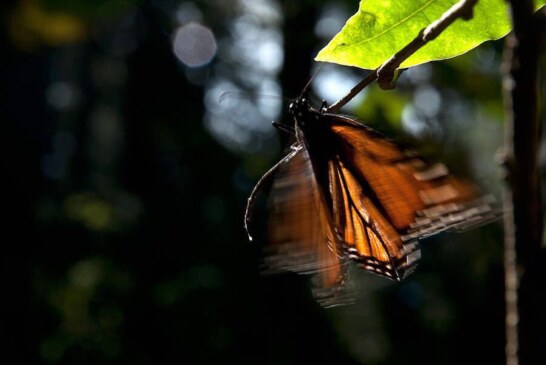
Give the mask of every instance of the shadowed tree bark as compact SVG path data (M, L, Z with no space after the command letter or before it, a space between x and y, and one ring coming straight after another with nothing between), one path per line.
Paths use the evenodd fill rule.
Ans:
M534 5L532 0L511 0L510 4L514 31L507 39L505 49L504 72L504 87L506 114L504 161L507 185L504 195L505 221L505 277L506 319L506 359L508 365L546 363L546 352L544 346L546 344L545 319L546 298L544 293L543 280L545 276L545 254L541 247L543 226L538 158L540 142L540 126L537 115L538 73L538 66L544 19L541 13L533 15Z

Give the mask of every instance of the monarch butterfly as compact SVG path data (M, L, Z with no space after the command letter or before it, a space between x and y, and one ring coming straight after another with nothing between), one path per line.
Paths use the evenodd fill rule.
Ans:
M270 198L269 233L269 253L266 259L267 266L274 270L284 270L315 275L315 297L325 306L343 303L348 261L356 261L361 268L396 281L401 280L414 270L420 258L419 239L444 231L462 229L491 220L493 214L489 199L477 198L477 189L468 181L452 176L443 164L427 164L414 152L405 150L376 131L362 124L354 118L328 112L325 102L319 110L312 108L303 96L290 104L289 112L294 120L293 126L276 125L295 136L296 141L291 147L291 151L266 173L255 186L248 200L245 216L245 227L251 241L249 226L255 198L266 182L273 180Z

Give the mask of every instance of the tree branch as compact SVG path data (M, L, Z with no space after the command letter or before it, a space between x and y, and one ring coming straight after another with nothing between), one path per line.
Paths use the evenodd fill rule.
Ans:
M543 226L538 159L541 133L537 115L538 67L543 26L543 14L534 15L534 5L532 0L510 0L510 5L514 32L506 40L503 68L504 74L503 84L506 114L504 155L503 160L507 185L504 192L505 253L504 264L505 269L506 335L506 365L529 364L546 363L545 348L546 338L544 330L546 319L544 313L546 302L543 285L544 273L544 252L541 248Z
M378 68L370 73L367 77L358 84L345 96L336 103L331 105L326 111L333 113L338 111L363 89L376 79L381 88L386 89L393 89L397 74L397 70L400 65L404 61L430 41L437 37L458 18L468 20L473 17L473 8L478 0L461 0L444 13L441 18L435 21L425 28L408 44Z

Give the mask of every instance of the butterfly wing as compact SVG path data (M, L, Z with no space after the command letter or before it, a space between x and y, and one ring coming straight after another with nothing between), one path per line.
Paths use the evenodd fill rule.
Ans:
M331 195L335 222L342 236L342 240L349 257L359 262L364 269L394 279L400 279L412 271L420 256L416 240L446 230L459 228L488 220L492 215L488 202L476 199L477 189L467 181L453 177L443 164L429 165L413 153L402 149L375 131L347 117L325 114L324 119L337 140L337 151L329 162Z
M284 270L315 275L315 295L324 305L343 304L346 298L344 288L346 273L345 262L347 258L355 260L366 270L399 281L413 270L420 257L418 239L446 230L463 228L485 222L495 216L488 202L476 198L477 191L469 182L453 177L443 164L429 165L414 153L401 148L378 133L348 117L322 113L306 107L305 100L299 100L294 109L296 143L292 153L275 166L267 176L275 176L270 197L269 236L269 252L266 258L266 267L272 271ZM249 200L250 209L253 201L254 191Z
M363 269L394 280L400 280L412 271L420 256L418 248L415 242L403 242L399 233L374 201L373 192L367 186L362 184L346 166L338 156L329 162L330 189L333 207L333 217L341 235L342 248L349 258L357 262Z
M287 270L299 273L315 274L314 281L316 287L315 296L325 304L337 304L341 301L342 289L345 279L345 267L342 256L338 250L340 246L339 239L326 204L323 192L318 184L315 172L307 150L304 146L300 146L294 157L287 163L279 167L277 171L270 196L269 237L269 251L266 257L266 265L271 271Z

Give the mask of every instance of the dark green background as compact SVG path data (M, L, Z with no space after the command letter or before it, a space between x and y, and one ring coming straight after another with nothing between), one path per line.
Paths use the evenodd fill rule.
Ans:
M17 12L24 1L2 2L0 35L1 207L3 212L0 322L2 357L15 364L200 364L233 362L237 364L421 364L502 363L504 355L502 234L498 223L459 235L445 234L423 242L423 261L416 273L399 285L360 271L350 270L357 294L356 305L325 310L314 303L306 277L289 274L272 277L260 276L261 241L249 245L242 224L245 201L254 183L281 155L281 151L248 153L226 148L212 137L203 124L205 82L221 73L245 89L244 69L218 53L210 64L199 69L205 81L198 85L187 80L188 69L175 59L170 46L176 26L172 19L180 1L160 0L128 3L99 1L32 1L40 7L73 15L90 29L88 35L74 42L49 41L40 36L43 26L32 34L32 45L22 45L12 33L23 26ZM428 121L428 132L413 140L426 155L446 160L453 170L465 175L475 171L493 193L499 192L500 178L496 172L494 152L501 142L502 118L499 65L502 42L496 42L455 60L433 64L427 81L412 81L403 74L397 91L370 90L368 102L351 111L390 135L404 139L400 122L402 107L412 104L415 90L425 83L442 95L442 109ZM312 32L325 6L342 2L280 0L285 61L278 77L285 96L296 97L310 77L313 56L326 42ZM227 48L231 39L226 33L239 10L236 1L195 1L203 16L201 20ZM139 45L119 56L101 46L96 30L106 38L126 9L138 10L139 22L133 29ZM47 100L48 87L58 80L67 80L78 89L76 106L62 110L53 108ZM117 126L106 137L97 132L95 118L101 117ZM53 177L46 167L53 162L66 164ZM257 205L257 228L263 221L265 203ZM345 1L348 16L357 9L357 1ZM359 78L365 73L352 69Z

